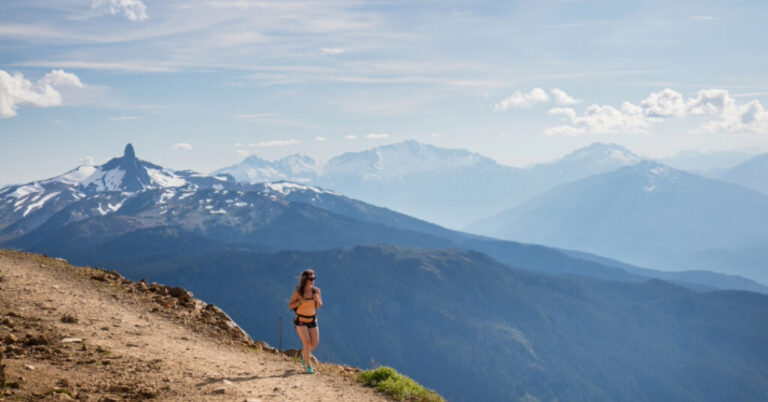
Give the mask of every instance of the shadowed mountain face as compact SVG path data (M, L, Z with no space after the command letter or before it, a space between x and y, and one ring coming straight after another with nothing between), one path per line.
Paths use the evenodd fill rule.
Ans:
M524 204L472 226L474 232L520 241L534 242L591 252L636 264L674 270L703 268L696 262L696 256L713 250L730 251L737 254L749 250L765 250L768 239L768 196L732 184L703 178L651 162L642 163L560 186ZM719 266L706 268L721 272L742 275L768 283L768 272L749 264L738 264L736 258Z
M572 278L559 279L505 266L476 252L417 250L379 246L310 252L285 251L273 255L234 251L127 268L124 272L134 278L143 277L192 289L197 297L222 307L250 334L278 345L278 316L283 316L283 347L299 347L291 326L287 301L302 269L314 268L326 305L319 312L322 343L315 353L321 359L369 367L372 359L378 364L392 366L453 400L517 400L527 396L543 400L596 401L621 400L653 401L658 400L699 401L752 400L768 391L768 298L757 294L736 292L697 293L656 280L644 283L621 283Z
M8 186L0 189L0 242L23 235L48 222L54 215L75 204L80 206L69 210L71 221L80 220L95 216L104 216L119 210L125 201L146 190L184 188L193 189L214 187L235 183L230 176L205 177L190 171L175 172L136 158L133 146L128 143L122 157L114 158L101 166L82 165L64 174L50 179L37 181L21 185Z

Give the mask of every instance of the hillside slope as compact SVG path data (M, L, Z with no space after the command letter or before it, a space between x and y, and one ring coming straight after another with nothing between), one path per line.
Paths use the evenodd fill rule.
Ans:
M125 399L188 400L320 400L335 401L388 400L381 395L354 382L356 369L321 363L317 375L304 375L299 363L282 354L269 352L269 346L262 342L254 342L219 309L192 298L183 289L126 280L116 274L97 269L73 267L64 262L37 255L0 250L0 345L0 357L6 369L0 371L0 381L6 384L0 396L26 400L74 397L80 400L120 400Z

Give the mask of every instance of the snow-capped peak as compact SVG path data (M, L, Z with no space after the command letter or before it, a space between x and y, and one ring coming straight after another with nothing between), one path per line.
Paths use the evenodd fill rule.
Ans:
M295 154L272 162L262 159L254 155L248 157L239 164L234 165L223 168L211 173L212 175L229 174L237 180L244 182L255 183L288 180L307 183L312 181L318 174L317 162L310 157L299 154Z
M186 185L187 181L170 171L159 166L137 159L133 146L128 143L122 157L114 158L101 166L87 165L82 165L64 174L45 181L43 183L59 182L71 186L79 187L85 191L92 192L119 191L124 192L134 192L151 188L180 187Z
M561 159L564 161L588 161L591 163L603 163L618 162L626 164L633 164L639 162L642 158L623 147L616 144L593 143L586 147L578 149L566 155Z
M463 149L446 149L418 142L413 139L399 143L386 145L359 152L351 152L343 154L330 160L323 168L324 174L331 175L335 174L361 176L365 178L382 177L397 177L410 174L451 170L475 166L496 165L496 162L490 159Z

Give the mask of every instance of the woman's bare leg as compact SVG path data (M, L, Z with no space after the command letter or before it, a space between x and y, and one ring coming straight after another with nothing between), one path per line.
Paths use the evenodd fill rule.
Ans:
M309 366L311 362L311 348L312 342L310 336L310 329L305 326L296 326L297 332L303 344L302 355L306 364Z
M314 351L317 347L319 343L319 327L309 328L310 346L310 351Z

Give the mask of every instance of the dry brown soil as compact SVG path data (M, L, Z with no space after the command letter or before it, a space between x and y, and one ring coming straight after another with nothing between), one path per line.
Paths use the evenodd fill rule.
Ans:
M115 273L92 268L73 267L65 262L37 255L1 250L0 255L0 359L0 400L67 400L72 399L98 401L140 400L177 401L362 401L389 400L385 396L354 382L358 369L319 363L316 375L305 374L296 359L275 351L263 342L254 342L219 309L195 299L182 289L129 281Z

